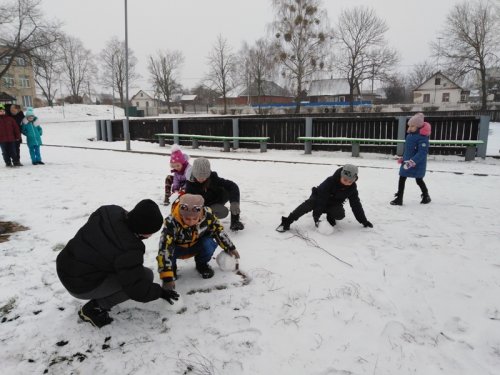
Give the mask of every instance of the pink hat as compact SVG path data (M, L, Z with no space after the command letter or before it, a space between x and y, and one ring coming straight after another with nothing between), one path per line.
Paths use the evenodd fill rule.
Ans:
M176 144L175 143L172 147L171 152L170 163L177 163L184 164L187 160L187 158L185 154L181 151L180 147Z
M408 125L411 126L417 126L415 127L420 128L423 126L424 122L424 114L422 113L417 113L408 120Z

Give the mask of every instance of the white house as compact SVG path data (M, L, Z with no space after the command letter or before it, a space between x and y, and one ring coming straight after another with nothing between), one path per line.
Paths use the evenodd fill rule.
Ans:
M468 101L469 91L464 89L440 72L437 72L413 91L413 103L418 104L440 105L448 103L464 103Z
M159 114L158 108L161 107L161 103L155 96L154 91L146 90L139 90L130 100L131 105L137 107L137 110L143 110L145 116L155 116Z
M311 81L309 86L308 93L309 100L312 102L344 102L349 100L349 93L350 89L347 79L339 78L335 79L323 79ZM359 89L355 89L353 93L355 101L361 91Z

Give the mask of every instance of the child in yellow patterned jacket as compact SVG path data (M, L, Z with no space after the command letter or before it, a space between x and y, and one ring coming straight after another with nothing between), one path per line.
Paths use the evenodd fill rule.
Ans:
M212 212L210 208L204 206L204 200L201 195L185 194L172 203L171 214L165 219L160 241L159 252L157 257L158 269L162 283L163 289L174 289L177 271L177 259L195 258L196 268L202 278L208 279L214 275L214 271L208 264L215 250L219 246L225 251L236 258L239 258L239 253L217 218Z

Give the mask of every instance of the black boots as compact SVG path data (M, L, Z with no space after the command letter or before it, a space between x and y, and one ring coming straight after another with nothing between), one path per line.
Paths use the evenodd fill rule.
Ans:
M391 205L397 205L402 206L403 204L403 193L399 193L399 192L395 194L395 199L390 202Z
M428 193L425 193L421 195L422 200L421 201L420 203L423 204L427 204L431 202L431 199Z
M213 277L214 275L214 270L206 263L204 264L197 264L196 267L197 271L198 271L203 279L208 279Z
M94 326L100 328L111 323L113 320L109 315L108 310L101 308L95 300L91 300L83 306L79 311L78 314L81 319L92 324Z
M292 222L288 217L282 217L281 224L275 229L279 232L284 232L290 230L290 226Z
M240 214L236 215L231 214L231 220L230 229L233 231L237 231L245 229L243 224L239 219L239 215Z

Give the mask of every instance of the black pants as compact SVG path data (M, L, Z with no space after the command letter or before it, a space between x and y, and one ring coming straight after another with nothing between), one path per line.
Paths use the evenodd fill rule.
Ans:
M337 203L326 204L326 209L321 213L326 213L327 217L327 221L332 225L335 225L335 220L342 220L345 216L345 211L342 203ZM307 213L313 211L315 204L316 199L313 195L311 197L298 206L287 218L292 222L296 221L301 217Z
M407 178L408 177L400 176L398 186L398 195L403 195ZM428 195L428 190L425 183L422 178L415 178L416 182L418 186L419 186L421 190L423 195Z
M121 285L118 281L116 275L110 274L103 282L103 283L93 290L85 293L75 293L69 292L72 296L79 299L88 300L95 299L99 306L105 309L111 309L113 306L131 299L123 290ZM147 278L152 282L154 278L154 275L151 269L144 267L143 270Z
M19 154L17 154L16 149L16 143L15 141L13 142L4 142L0 143L0 147L2 151L2 155L5 163L6 165L10 165L14 163L18 163L19 161Z

